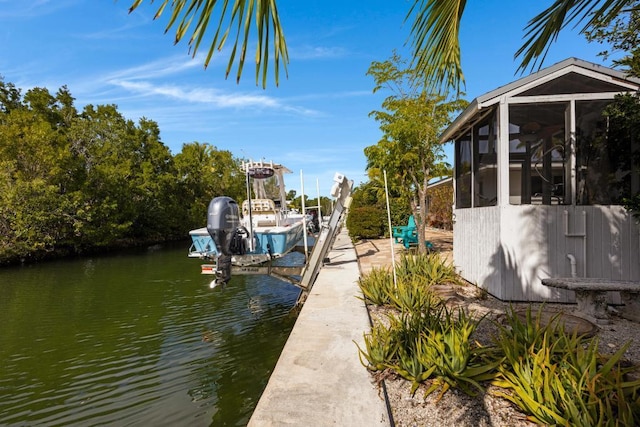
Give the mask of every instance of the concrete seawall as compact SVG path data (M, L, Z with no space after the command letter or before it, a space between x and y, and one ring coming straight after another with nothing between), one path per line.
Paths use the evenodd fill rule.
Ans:
M356 343L364 349L363 334L370 331L369 317L358 286L359 270L356 252L344 228L337 237L329 254L330 262L323 266L306 301L267 385L249 422L248 426L389 426L391 422L386 403L369 373L360 362Z

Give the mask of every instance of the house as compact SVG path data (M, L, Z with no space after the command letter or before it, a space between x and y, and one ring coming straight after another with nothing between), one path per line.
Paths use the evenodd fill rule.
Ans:
M640 79L628 77L622 72L574 58L570 58L478 97L465 109L441 135L441 142L454 141L455 172L454 181L454 263L463 277L502 300L572 302L572 292L544 287L540 280L550 277L589 277L622 280L640 280L640 233L638 225L621 204L622 196L640 192L640 136L631 137L602 112L617 94L638 92Z

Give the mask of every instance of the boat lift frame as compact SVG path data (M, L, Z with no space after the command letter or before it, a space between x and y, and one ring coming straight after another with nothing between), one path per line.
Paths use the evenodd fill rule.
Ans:
M350 205L353 182L348 180L343 174L335 173L334 182L330 195L336 199L331 215L327 224L321 223L321 228L316 237L311 253L304 266L280 266L272 265L272 260L263 265L237 266L232 266L231 275L268 275L296 286L301 289L297 304L303 303L311 289L323 264L327 259L327 255L332 246L339 231L343 217ZM202 265L202 274L215 274L216 265Z

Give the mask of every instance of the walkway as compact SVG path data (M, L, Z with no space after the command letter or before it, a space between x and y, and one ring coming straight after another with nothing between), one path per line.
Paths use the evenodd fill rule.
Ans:
M370 331L369 317L357 284L360 275L356 253L344 227L329 253L330 263L323 266L305 303L281 355L248 425L253 427L262 426L390 426L390 420L386 404L371 376L359 361L357 345L363 346L363 334Z

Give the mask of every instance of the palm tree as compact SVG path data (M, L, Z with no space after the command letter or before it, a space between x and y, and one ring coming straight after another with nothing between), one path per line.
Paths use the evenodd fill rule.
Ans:
M230 0L161 0L155 16L160 17L169 4L172 12L165 31L176 25L175 43L179 42L190 30L191 25L195 22L188 43L193 55L197 52L212 18L217 20L217 27L205 61L206 67L215 51L221 50L232 32L236 34L225 76L230 74L233 64L237 61L237 81L241 77L253 24L257 32L257 45L255 55L256 84L262 80L262 86L266 87L270 49L273 52L275 83L278 84L280 65L286 70L289 59L283 31L279 18L275 0L234 0L232 6ZM412 45L415 68L425 81L425 86L433 90L444 92L451 88L459 90L464 81L460 58L459 27L467 0L415 0L405 19L412 20ZM637 0L556 0L552 5L530 20L525 29L527 40L514 56L523 58L518 71L541 66L551 45L557 38L560 31L571 22L578 24L587 21L580 33L591 29L600 22L608 22L626 8L638 8ZM134 0L130 12L137 8L144 0Z

